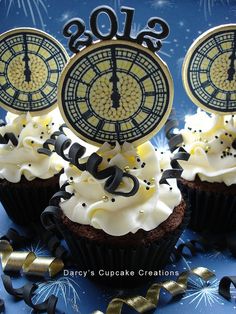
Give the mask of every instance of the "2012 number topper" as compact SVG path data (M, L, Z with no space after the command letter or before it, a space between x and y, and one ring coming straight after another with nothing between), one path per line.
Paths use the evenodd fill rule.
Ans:
M161 40L165 39L169 34L169 26L164 20L158 17L153 17L148 20L147 24L147 28L141 31L134 37L131 35L132 31L132 25L135 13L135 9L133 8L122 6L120 10L121 13L125 14L125 19L124 28L122 33L118 33L118 19L114 10L108 6L100 6L91 11L90 24L91 31L86 30L85 22L80 18L74 18L65 24L63 31L63 35L69 38L69 49L74 53L80 52L81 47L92 45L93 39L93 35L100 40L109 40L115 37L121 40L127 40L141 44L139 45L145 44L151 51L155 52L159 51L162 46ZM109 33L104 34L99 27L98 20L100 15L105 14L108 16L110 23ZM155 30L156 26L160 26L160 30ZM72 30L73 27L77 27L75 31Z

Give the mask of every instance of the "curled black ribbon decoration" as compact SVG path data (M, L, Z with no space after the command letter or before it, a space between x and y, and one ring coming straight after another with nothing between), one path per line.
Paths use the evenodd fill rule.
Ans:
M4 134L4 135L3 137L0 133L0 144L7 144L10 140L14 146L17 146L18 144L18 140L14 133L10 132L8 132ZM2 120L0 120L0 127L2 127L6 125L6 123Z
M73 195L65 190L69 183L66 182L60 189L60 190L53 195L49 202L49 206L45 209L41 215L41 221L45 229L49 231L49 232L57 230L57 221L59 221L60 217L60 209L59 204L61 200L61 199L66 200L70 199Z
M178 128L179 124L176 118L176 114L175 109L172 109L171 113L164 127L165 134L168 140L168 144L171 152L172 152L183 143L183 138L181 134L176 134L174 131L174 129Z
M202 252L200 253L205 252L209 250L215 249L220 250L228 249L232 255L232 256L236 257L236 232L230 232L232 233L220 235L218 234L203 233L201 237L199 239L195 239L188 241L185 242L178 245L175 251L172 255L171 258L176 260L178 261L181 257L182 256L195 256L197 253Z
M178 161L182 160L184 161L188 161L190 154L186 152L184 148L180 147L178 151L171 159L171 165L172 169L168 169L164 171L161 178L159 182L161 184L169 184L167 180L168 179L178 179L180 178L183 171L183 169L180 165Z
M18 140L14 133L10 132L8 132L3 135L3 137L0 133L0 144L7 144L10 140L11 142L14 146L16 146L18 145Z
M6 275L2 275L2 281L5 289L9 294L13 296L17 299L19 300L23 300L26 304L37 312L42 312L46 311L49 314L54 314L55 312L56 306L58 299L55 295L52 295L42 303L33 303L32 299L38 287L38 285L34 283L28 283L25 285L19 288L13 288L12 281L10 277Z
M24 235L21 235L17 230L13 228L9 228L6 234L0 237L0 240L4 240L8 241L11 245L15 247L19 247L31 241L31 237L28 237Z
M230 287L232 283L235 288L236 288L236 276L226 276L221 279L219 284L219 288L218 290L220 295L224 297L225 299L230 300L231 298Z
M117 195L128 197L136 194L139 188L139 183L138 179L134 176L122 170L116 166L112 166L100 171L98 169L103 159L102 157L95 153L88 157L87 162L83 163L79 163L79 159L82 158L86 151L86 148L78 143L74 143L67 137L63 131L63 129L67 125L63 124L58 131L54 132L48 140L43 144L43 148L38 148L38 153L44 154L50 156L52 153L54 151L49 148L54 145L55 152L65 160L76 166L79 170L83 171L87 171L95 178L99 180L107 179L106 180L104 188L107 192ZM133 188L128 192L117 191L120 184L125 177L133 181ZM64 152L68 149L68 153Z
M0 301L0 313L3 313L5 310L5 305L3 300L1 298Z

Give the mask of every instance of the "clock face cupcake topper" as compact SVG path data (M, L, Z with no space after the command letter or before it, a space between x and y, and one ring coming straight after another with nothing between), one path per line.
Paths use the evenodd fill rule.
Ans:
M58 99L59 107L66 122L77 135L85 140L98 146L106 142L113 144L117 141L120 143L131 142L138 145L149 139L163 126L169 115L173 99L173 85L171 76L166 65L154 52L161 48L161 40L154 43L146 36L152 36L159 39L168 34L168 27L163 20L157 19L149 20L149 27L159 24L163 27L162 32L146 31L140 32L136 38L131 38L129 34L130 24L135 10L127 8L121 9L130 18L127 18L123 36L117 33L117 18L114 11L108 7L99 7L91 13L90 22L92 32L81 32L86 30L82 20L76 19L69 22L64 29L64 34L70 38L69 46L75 53L80 45L88 46L71 58L64 70L60 79ZM109 34L102 34L98 28L97 19L101 13L107 14L111 23L111 30ZM78 29L77 37L69 31L72 25L76 25ZM92 44L91 37L93 32L101 41ZM79 39L78 34L87 36L86 42ZM141 45L143 41L148 48ZM119 39L112 40L114 36Z
M68 59L68 55L62 45L55 39L49 35L39 30L28 28L19 28L3 33L0 37L0 90L0 105L7 110L18 114L30 111L32 115L40 115L53 109L57 103L57 89L59 76Z
M211 29L199 37L190 48L186 56L183 66L183 80L186 91L193 102L198 106L209 112L221 114L228 114L236 112L236 24L227 24Z

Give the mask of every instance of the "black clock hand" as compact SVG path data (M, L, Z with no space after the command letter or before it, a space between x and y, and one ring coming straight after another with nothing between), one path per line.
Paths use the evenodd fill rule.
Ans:
M234 45L232 53L229 58L231 60L230 62L230 66L227 72L228 76L228 80L231 81L234 79L234 76L236 72L235 68L236 52L236 32L234 35L234 42L233 46Z
M30 59L28 55L28 48L26 34L22 35L25 37L23 37L24 45L24 55L23 60L25 64L25 71L24 69L25 80L26 82L30 82L31 80L31 73L30 69L29 64Z
M112 49L112 77L110 78L110 82L112 82L112 92L111 97L112 103L112 107L117 109L120 105L120 101L121 95L120 97L119 91L117 85L117 84L119 81L119 79L117 75L117 65L116 60L115 49Z

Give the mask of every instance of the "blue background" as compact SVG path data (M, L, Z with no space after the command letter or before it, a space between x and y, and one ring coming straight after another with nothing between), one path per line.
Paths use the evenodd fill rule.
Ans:
M190 102L182 86L181 73L182 62L189 47L195 38L208 29L217 25L236 22L236 0L146 0L142 1L128 0L100 0L96 1L76 0L0 0L0 33L15 27L34 27L44 30L54 36L67 47L66 39L62 35L62 28L65 22L71 18L77 16L83 18L88 26L88 15L95 6L104 4L112 6L116 11L120 20L120 27L122 27L123 17L119 12L120 5L130 6L136 9L133 34L144 28L149 17L156 16L164 18L170 25L171 33L165 41L159 54L169 66L174 80L175 90L174 104L180 124L183 125L185 116L196 111L195 105ZM187 292L181 300L172 302L162 293L161 302L155 313L182 313L207 313L211 311L218 313L236 313L235 293L232 301L228 302L218 295L218 280L225 275L235 275L236 267L235 261L228 252L221 252L213 251L187 259L183 258L176 264L170 264L167 269L181 271L198 266L205 266L215 271L216 277L207 285L200 280L192 278ZM42 283L35 300L42 300L47 297L47 293L53 293L59 296L59 312L88 314L97 309L104 311L109 301L118 294L124 292L123 290L110 289L96 284L85 278L59 277L50 282ZM14 303L12 297L5 293L0 282L0 297L4 297L6 304L6 313L11 314L15 312L22 313L30 313L31 309L22 302ZM0 207L0 235L4 233L11 224L4 211ZM23 249L36 251L38 255L48 255L47 249L37 242ZM160 148L166 148L166 141L162 131L153 138L153 143ZM179 242L198 236L187 229ZM129 292L133 294L144 294L150 283ZM14 279L15 286L20 285L26 281L25 276ZM101 21L101 26L105 31L109 26L107 21ZM165 280L171 278L157 278L156 280ZM133 313L125 308L124 313ZM1 117L5 114L1 109Z

